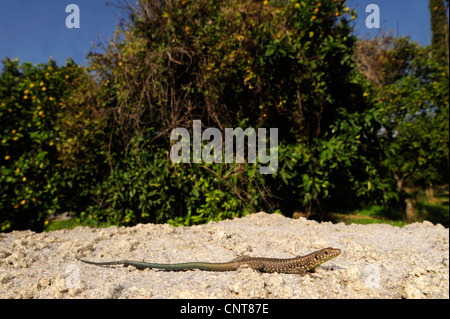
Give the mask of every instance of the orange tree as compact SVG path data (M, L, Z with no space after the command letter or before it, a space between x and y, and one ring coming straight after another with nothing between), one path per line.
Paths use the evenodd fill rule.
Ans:
M65 186L58 153L58 148L62 143L59 133L60 127L56 123L64 107L62 99L80 70L70 59L64 67L58 67L55 62L51 60L46 64L39 64L35 66L30 63L24 63L20 66L18 61L6 58L3 62L4 67L0 75L0 221L1 231L8 231L14 229L24 229L43 230L45 218L61 209Z

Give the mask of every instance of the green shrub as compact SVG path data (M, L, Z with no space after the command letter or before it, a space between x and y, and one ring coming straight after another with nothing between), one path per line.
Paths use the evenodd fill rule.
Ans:
M118 225L132 225L149 222L158 223L168 222L174 225L188 225L197 224L242 216L258 208L264 198L264 194L258 191L255 183L261 183L261 177L255 174L256 166L247 164L203 164L195 165L173 164L168 157L167 148L151 149L145 146L145 139L136 138L134 148L128 155L127 160L117 164L109 175L102 183L98 183L90 195L98 205L91 205L86 211L81 214L82 219L104 221Z

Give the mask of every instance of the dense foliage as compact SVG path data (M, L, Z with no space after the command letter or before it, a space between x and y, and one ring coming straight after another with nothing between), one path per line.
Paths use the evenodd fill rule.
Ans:
M0 79L0 121L1 125L0 166L0 224L3 231L28 228L40 230L48 214L69 211L85 220L107 221L121 226L147 222L166 222L188 225L241 216L254 211L280 211L288 216L298 210L324 219L328 211L346 211L370 204L395 205L403 196L396 175L413 176L412 181L421 185L448 183L448 169L442 172L442 166L448 158L448 125L442 121L448 116L448 72L430 59L428 50L404 39L384 47L374 42L357 42L350 25L355 13L341 0L312 1L198 0L182 0L140 1L134 7L125 2L120 3L127 16L111 41L90 54L88 68L78 67L70 61L62 68L52 62L36 66L5 60ZM227 128L279 128L278 167L276 174L261 175L258 169L261 163L224 163L174 164L169 157L171 142L169 136L172 128L185 127L192 133L192 120L201 120L204 127ZM373 76L370 57L374 52L387 61L377 69L385 73Z

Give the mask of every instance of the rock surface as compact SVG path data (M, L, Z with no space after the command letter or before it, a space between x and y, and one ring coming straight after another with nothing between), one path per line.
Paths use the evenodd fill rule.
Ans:
M173 227L168 225L142 224L132 227L94 229L86 227L43 233L20 231L0 235L0 298L249 298L449 298L449 229L427 222L411 224L401 228L391 226L386 224L352 225L321 223L304 219L291 219L275 214L256 213L243 218L188 227ZM329 246L342 249L342 254L319 267L313 276L302 276L290 274L269 274L243 268L233 272L216 272L198 271L171 272L151 269L139 270L132 267L110 266L101 267L80 262L76 258L84 258L95 261L125 259L164 263L195 261L224 262L241 255L282 258L289 258L311 252Z

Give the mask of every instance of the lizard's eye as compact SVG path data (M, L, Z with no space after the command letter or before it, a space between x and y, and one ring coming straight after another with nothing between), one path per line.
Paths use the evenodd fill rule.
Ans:
M324 253L325 255L329 255L327 254L330 252L326 251Z

